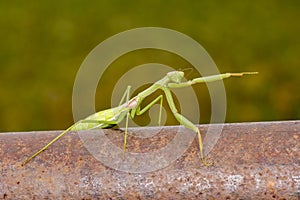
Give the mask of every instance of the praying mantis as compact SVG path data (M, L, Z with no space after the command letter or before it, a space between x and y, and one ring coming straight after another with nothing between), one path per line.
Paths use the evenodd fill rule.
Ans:
M137 115L141 115L150 109L155 104L159 102L160 106L158 124L161 122L161 116L163 99L163 95L160 95L142 109L141 104L146 97L158 90L162 90L164 93L171 111L178 122L188 128L197 133L201 161L206 166L210 166L213 162L207 162L203 154L203 147L201 134L199 129L189 120L177 111L170 89L187 87L198 83L211 82L220 80L231 77L240 77L244 75L248 75L257 74L258 72L227 73L192 79L186 82L182 82L184 75L184 71L171 71L166 74L166 76L159 80L149 87L129 100L131 87L128 86L120 102L119 106L101 111L100 111L89 116L82 120L78 121L61 133L46 145L23 162L22 167L42 152L44 151L51 145L67 133L71 131L87 130L99 128L110 128L118 124L126 117L126 125L124 133L123 155L123 159L126 151L128 122L129 118L133 119Z

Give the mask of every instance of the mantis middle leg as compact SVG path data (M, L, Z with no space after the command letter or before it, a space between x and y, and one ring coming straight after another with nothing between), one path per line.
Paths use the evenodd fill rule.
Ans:
M206 159L204 158L203 151L203 146L201 134L199 129L190 121L182 115L178 113L171 93L169 89L167 88L162 88L162 89L164 92L169 105L172 112L179 123L192 130L197 133L199 145L200 153L200 157L202 161L202 162L205 166L209 166L213 164L212 162L210 163L206 162Z
M156 98L146 106L145 107L141 109L140 104L136 109L136 110L134 114L139 115L141 115L147 111L155 104L159 101L160 101L160 105L159 116L158 123L160 126L161 122L161 117L162 109L163 99L163 95L160 95Z
M128 134L127 135L128 122L129 114L133 120L135 115L140 115L144 113L148 110L155 104L159 101L160 101L160 106L159 117L158 122L160 126L161 119L162 105L163 101L163 97L164 96L160 95L159 96L146 106L141 110L141 108L139 104L137 107L137 108L131 110L131 114L127 113L126 126L124 136L124 149L123 160L125 157L126 148L127 144L127 140ZM140 100L140 104L142 102L142 100Z

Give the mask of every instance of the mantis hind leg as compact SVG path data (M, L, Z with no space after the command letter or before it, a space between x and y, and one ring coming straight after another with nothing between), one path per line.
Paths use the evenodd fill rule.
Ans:
M125 158L126 149L127 143L128 131L129 115L130 117L129 109L126 115L126 122L124 135L123 150L123 161ZM129 102L130 94L131 86L128 86L121 100L120 104L122 104L122 102L126 96L126 100L127 104Z
M172 95L169 89L167 88L162 88L166 95L167 100L171 110L178 122L181 124L197 133L199 146L200 154L200 155L202 162L205 166L209 166L213 164L213 162L207 162L203 154L203 146L201 134L199 129L190 121L182 115L178 113L178 112L174 103Z
M67 133L73 128L75 124L74 124L64 131L57 136L51 141L46 145L38 151L24 161L21 165L22 166L26 165L28 162L44 151L51 145L60 138Z
M123 161L125 158L126 148L127 144L128 130L129 115L130 116L129 110L126 115L126 122L124 135L123 150ZM126 102L129 103L127 102L129 102L131 86L129 85L125 91L120 101L119 106ZM126 97L126 101L125 100Z
M31 160L44 151L55 142L63 136L70 131L75 130L89 130L87 129L78 129L78 125L86 123L99 123L101 126L101 123L112 124L112 125L116 123L115 122L109 121L91 120L81 120L71 126L67 129L62 132L47 144L35 153L30 157L25 160L21 165L23 166L25 165ZM92 129L97 127L92 127L94 128L89 128Z

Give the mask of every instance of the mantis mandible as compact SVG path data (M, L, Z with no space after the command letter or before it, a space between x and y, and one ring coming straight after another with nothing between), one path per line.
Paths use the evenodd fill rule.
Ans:
M22 163L23 166L50 146L64 135L70 131L87 130L98 128L110 128L118 124L126 117L126 124L124 136L123 152L124 150L123 159L126 150L128 122L129 117L133 119L136 115L140 115L144 113L148 110L155 104L160 101L160 107L158 123L160 125L163 97L161 94L145 107L141 109L141 104L144 99L159 89L163 91L169 106L173 114L179 123L197 133L201 161L206 166L213 164L206 161L203 154L203 145L200 130L190 121L177 111L170 89L173 88L178 88L187 87L199 83L216 81L231 77L233 76L238 77L248 74L256 74L259 72L227 73L197 78L186 82L182 82L184 75L184 71L171 71L164 77L145 90L139 93L129 100L130 86L128 86L120 102L119 106L101 111L93 114L84 119L77 122L61 133L46 145Z

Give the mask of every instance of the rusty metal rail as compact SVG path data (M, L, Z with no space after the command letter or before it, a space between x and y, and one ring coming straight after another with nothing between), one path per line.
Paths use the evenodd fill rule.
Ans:
M217 143L208 156L214 160L214 165L210 167L204 167L198 157L198 148L196 138L186 151L175 161L167 164L164 168L144 173L138 173L115 170L110 164L116 166L122 162L127 162L128 168L143 164L149 164L157 158L163 163L166 159L159 154L151 160L142 159L136 163L124 160L109 163L101 162L92 155L82 143L76 132L68 134L22 168L20 163L34 152L40 148L56 135L59 131L36 132L0 133L0 199L150 199L295 199L300 200L300 121L286 121L284 122L244 123L230 124L225 124L222 134ZM130 136L128 140L128 152L146 152L162 148L175 137L177 127L163 127L163 129L156 128L148 129L139 129L139 131L160 131L153 138L138 138ZM100 154L103 145L119 145L121 150L123 136L119 130L105 130L105 136L113 143L107 144L98 144ZM204 137L209 125L201 125L200 128ZM97 141L92 138L90 142Z

